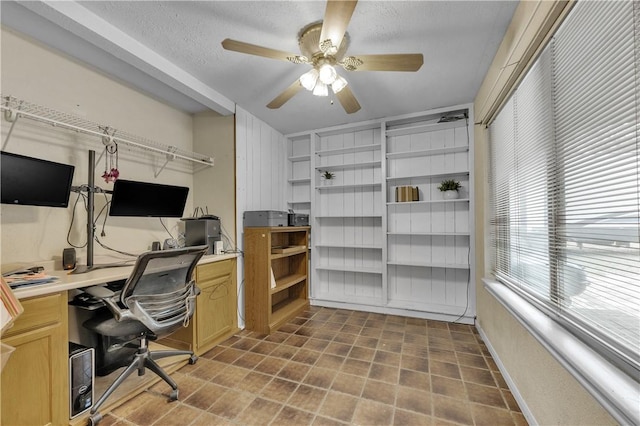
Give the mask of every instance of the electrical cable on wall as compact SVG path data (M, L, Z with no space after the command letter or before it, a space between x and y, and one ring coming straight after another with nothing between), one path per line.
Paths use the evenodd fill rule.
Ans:
M469 269L467 274L466 299L466 304L465 309L461 315L451 322L456 323L463 318L466 314L469 308L471 276L471 270ZM468 115L465 111L465 119L467 134L467 145L471 144L470 143L469 122ZM470 244L468 248L467 263L471 269L470 254L471 249Z
M221 224L220 224L222 231L222 237L226 239L228 243L228 245L232 247L232 249L228 250L224 250L224 253L237 253L243 256L244 254L242 250L238 249L237 245L233 244L228 232L225 227Z
M466 304L465 309L462 314L452 321L454 323L458 323L458 321L462 319L466 314L469 308L470 293L471 283L470 277L471 275L471 271L469 270L467 275L466 298ZM467 262L470 266L470 246L468 249L468 262Z
M167 232L171 239L174 239L173 235L171 233L164 223L161 217L160 216L159 220L162 225L164 228L166 232Z

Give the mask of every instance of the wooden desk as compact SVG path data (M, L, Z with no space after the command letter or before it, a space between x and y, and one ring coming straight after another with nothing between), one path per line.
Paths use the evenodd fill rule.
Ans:
M69 332L68 307L69 291L89 286L127 278L134 266L125 266L116 268L98 269L84 274L70 275L65 271L44 271L49 275L55 275L60 278L58 282L14 290L25 310L3 337L2 342L16 348L2 372L0 388L0 425L32 425L49 424L58 425L85 422L86 414L69 422L68 350ZM190 328L179 331L179 338L163 341L164 345L175 341L174 347L187 347L200 354L237 332L236 269L236 254L230 255L215 255L203 257L196 268L196 281L205 288L214 289L220 288L216 298L204 297L197 298L196 314L190 323ZM114 393L100 410L104 414L122 402L145 390L158 380L151 374L147 374L147 382L130 386L123 385L124 393ZM100 381L109 381L112 377L108 376L104 378L96 377L96 400L100 395L98 390L105 387ZM181 363L173 362L170 370L174 370L185 364L185 360ZM222 306L224 316L211 323L210 318L218 316ZM130 379L135 380L139 377L133 375Z

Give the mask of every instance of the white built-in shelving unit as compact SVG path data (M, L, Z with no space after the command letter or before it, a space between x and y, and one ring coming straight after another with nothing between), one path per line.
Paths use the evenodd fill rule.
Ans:
M313 167L316 180L312 201L313 221L312 225L314 254L312 265L314 271L311 297L318 301L331 301L341 303L380 304L383 297L383 245L384 233L382 225L384 176L382 165L381 127L379 123L372 123L366 127L361 125L331 129L315 133ZM335 175L330 181L321 176L327 170Z
M288 136L289 206L297 212L310 213L312 259L311 304L471 323L475 315L475 295L473 285L474 256L473 212L473 141L470 126L472 119L471 104L456 107L320 130ZM437 187L443 179L456 179L463 185L458 199L445 200ZM419 201L397 202L394 195L397 185L418 187ZM328 181L321 176L327 170L335 177Z
M288 186L287 199L288 209L291 209L298 213L302 213L309 214L311 203L311 187L312 183L311 170L311 156L310 135L306 134L293 138L288 138L287 143Z

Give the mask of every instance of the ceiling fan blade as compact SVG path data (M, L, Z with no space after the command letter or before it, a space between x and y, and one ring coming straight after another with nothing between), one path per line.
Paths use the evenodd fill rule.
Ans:
M329 39L331 40L331 44L337 49L340 45L357 3L357 0L353 1L343 0L328 0L323 21L320 39L320 44Z
M347 86L337 93L336 92L336 96L343 107L348 114L355 113L361 109L360 105L348 86Z
M423 54L380 54L378 55L360 55L352 56L343 59L345 69L352 71L418 71L423 64Z
M293 84L292 84L287 88L266 106L271 109L275 109L279 108L290 99L297 93L302 89L302 85L300 84L299 80L295 80Z
M221 42L224 49L238 52L248 54L260 56L273 59L295 62L294 58L301 58L295 54L273 49L247 43L230 39L226 39Z

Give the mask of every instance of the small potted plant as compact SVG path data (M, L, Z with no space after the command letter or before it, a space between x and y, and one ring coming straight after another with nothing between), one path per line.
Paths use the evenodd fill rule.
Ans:
M325 180L325 184L329 186L332 182L332 178L333 179L335 175L331 172L327 170L323 171L325 172L320 171L321 173L321 177Z
M457 199L459 195L458 191L461 187L460 182L450 179L452 180L445 180L441 182L438 188L443 194L444 199Z

